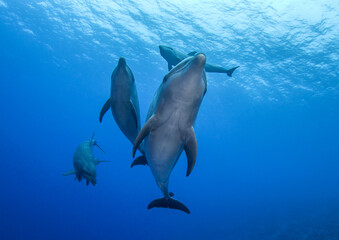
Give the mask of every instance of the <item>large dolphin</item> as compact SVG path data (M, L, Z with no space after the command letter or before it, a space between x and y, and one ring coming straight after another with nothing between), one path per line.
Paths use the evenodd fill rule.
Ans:
M168 46L160 45L159 44L160 53L163 58L168 62L168 70L171 70L173 65L174 66L178 64L178 63L189 56L193 56L197 53L194 51L187 54L183 53ZM229 77L231 77L234 70L238 68L239 66L230 69L226 69L222 67L216 66L206 63L205 66L205 71L208 72L226 73Z
M73 174L75 174L75 180L76 178L80 182L83 178L86 179L86 185L89 185L89 181L90 182L94 185L96 185L96 166L101 162L108 162L99 160L93 156L93 145L97 146L98 147L103 151L99 146L96 141L96 140L93 139L94 135L94 133L89 141L87 141L83 142L79 145L74 153L73 158L73 162L74 170L72 170L63 174L65 176Z
M148 121L145 124L137 137L133 147L133 157L140 143L144 140L144 148L148 164L157 183L164 197L153 201L148 205L148 209L155 207L160 207L178 209L190 214L189 209L182 203L172 198L173 194L169 193L168 188L169 176L183 150L185 150L188 163L186 176L189 176L192 171L196 161L197 151L197 143L195 133L193 127L199 108L207 88L206 77L204 69L206 58L204 54L200 53L194 56L188 57L172 69L164 78L154 97L149 109L147 116Z
M106 102L102 108L100 113L99 120L101 122L104 115L111 107L112 114L118 126L123 133L129 140L133 144L140 130L140 114L138 96L134 78L133 74L131 70L127 64L125 58L121 57L120 58L117 66L114 70L111 76L111 93L110 97ZM145 165L147 163L146 159L143 155L134 160L131 166L141 164ZM144 152L141 145L139 149L143 154Z

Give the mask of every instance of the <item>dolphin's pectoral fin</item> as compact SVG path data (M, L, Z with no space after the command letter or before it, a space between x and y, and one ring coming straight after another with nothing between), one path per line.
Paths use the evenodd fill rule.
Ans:
M96 141L95 141L93 145L97 146L104 154L106 152L100 147Z
M76 171L74 170L70 170L72 171L69 171L65 173L63 173L63 176L68 176L69 175L76 174Z
M192 56L196 55L197 51L193 51L187 54L188 56Z
M193 127L192 127L187 131L184 145L184 149L187 157L187 171L186 176L189 176L193 169L196 161L197 153L197 142L195 133Z
M168 70L169 72L172 68L172 66L169 62L168 64Z
M136 165L147 165L147 160L145 156L143 155L140 156L135 159L134 160L131 165L131 168Z
M105 113L109 110L110 106L110 98L109 98L104 105L101 110L99 118L99 121L102 122L102 119Z
M226 71L227 75L230 77L232 77L233 72L240 66L238 66L233 68L232 68Z
M157 127L156 126L157 117L154 114L145 124L143 127L140 131L134 143L133 148L132 154L134 159L136 151L139 147L139 146L143 140L149 133L152 129L153 128Z
M190 210L182 203L179 201L169 197L167 198L162 198L154 200L148 205L148 209L150 209L154 207L158 207L174 209L180 210L185 212L188 214L190 214Z
M135 122L136 129L138 130L138 119L137 115L136 110L132 102L130 101L129 100L128 108Z
M100 160L97 158L96 157L94 162L96 166L97 165L100 163L105 162L110 162L112 161L104 160Z

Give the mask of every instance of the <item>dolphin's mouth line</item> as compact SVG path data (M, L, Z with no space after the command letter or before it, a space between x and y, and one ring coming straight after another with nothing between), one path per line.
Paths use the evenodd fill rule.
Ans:
M191 59L185 63L182 67L178 69L174 72L173 71L173 75L174 73L178 73L184 70L188 65L189 63L190 65Z

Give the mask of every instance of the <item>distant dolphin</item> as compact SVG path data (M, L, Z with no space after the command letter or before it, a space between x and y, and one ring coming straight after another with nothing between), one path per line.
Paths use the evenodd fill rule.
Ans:
M82 143L78 146L73 156L73 160L74 170L72 170L63 174L65 176L69 175L74 174L76 175L75 180L76 178L80 182L83 178L86 179L86 185L89 185L89 181L90 182L94 185L96 185L96 166L101 162L109 162L107 161L103 161L99 160L93 156L93 152L92 148L94 144L96 146L98 147L103 151L99 146L96 141L96 140L93 139L94 135L95 134L93 134L90 140Z
M193 56L197 53L195 51L185 54L170 47L162 45L159 45L160 53L163 58L168 62L168 69L169 71L173 68L171 67L176 65L181 61L189 56ZM240 66L237 66L233 68L227 70L227 69L217 66L211 65L206 63L205 66L205 71L208 72L225 73L230 77L231 77L234 70L238 68Z
M143 127L137 137L133 147L133 157L140 143L144 140L144 145L147 161L157 184L165 197L153 201L148 205L148 209L155 207L160 207L178 209L190 214L189 209L182 203L172 198L173 194L168 192L169 176L183 150L185 150L188 163L186 176L189 176L192 171L196 161L197 153L197 143L195 133L193 127L199 108L207 89L206 77L204 69L206 58L204 54L200 53L194 56L188 57L173 68L164 78L156 93L150 106L147 117L148 120Z
M120 58L117 66L114 70L111 76L111 95L102 108L100 114L99 121L102 122L102 119L105 113L111 108L112 113L115 120L118 126L123 133L129 140L133 144L140 130L140 115L139 104L136 86L135 81L133 74L131 70L127 64L125 58L121 57ZM132 166L141 164L145 165L147 163L146 159L143 155L134 160ZM142 145L139 149L143 154Z

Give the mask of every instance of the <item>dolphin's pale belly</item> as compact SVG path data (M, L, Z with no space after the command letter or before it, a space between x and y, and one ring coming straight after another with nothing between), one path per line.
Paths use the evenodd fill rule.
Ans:
M183 84L182 80L178 79L172 79L157 100L160 102L156 110L155 114L158 115L162 124L151 130L150 134L145 138L146 154L147 161L157 183L165 196L168 194L168 182L170 174L183 150L184 141L186 136L186 131L191 128L195 120L199 107L205 86L203 81L191 82L186 79L186 84Z
M182 122L178 121L183 119L182 111L178 110L172 114L170 118L163 124L157 128L151 131L147 138L145 140L147 161L156 181L161 188L167 188L168 180L172 170L174 167L183 149L183 133L181 127ZM162 191L167 191L167 189L162 189Z
M135 140L139 131L137 124L134 119L129 108L125 106L129 104L129 100L124 102L122 101L118 101L112 104L111 109L114 118L116 122L120 129L123 133L130 141L133 144Z

